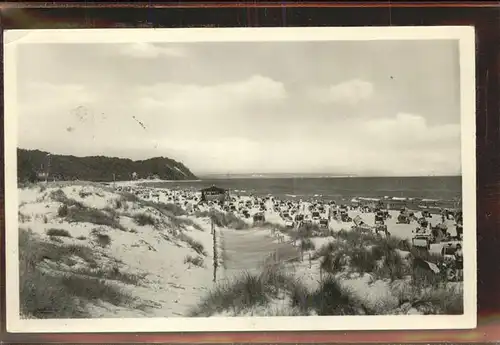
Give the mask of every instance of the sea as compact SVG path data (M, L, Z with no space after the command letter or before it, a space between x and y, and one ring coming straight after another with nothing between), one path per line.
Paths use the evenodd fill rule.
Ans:
M462 176L428 176L424 177L275 177L265 178L261 177L255 178L251 177L239 178L210 178L192 181L147 182L149 187L183 190L199 190L206 187L215 186L226 189L233 193L240 195L255 195L262 196L270 194L281 199L324 200L345 200L357 197L380 198L389 197L430 199L448 201L461 201L462 195Z

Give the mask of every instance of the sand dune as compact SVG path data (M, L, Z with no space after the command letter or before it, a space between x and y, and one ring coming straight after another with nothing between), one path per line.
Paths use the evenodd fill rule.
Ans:
M196 196L186 192L142 188L133 183L120 183L119 186L129 188L127 193L111 187L93 183L63 184L54 183L46 185L35 185L20 189L19 228L30 233L31 248L21 242L20 251L26 253L34 248L51 248L48 254L43 256L29 256L29 263L51 276L57 277L71 275L84 284L96 277L115 290L122 298L109 298L91 290L74 295L82 306L76 316L97 317L162 317L185 316L221 283L233 281L243 272L258 274L270 262L281 262L284 270L295 276L310 289L317 289L321 279L320 258L315 256L315 250L338 239L334 236L309 238L312 247L299 251L302 240L294 239L293 230L284 228L284 222L276 211L265 211L267 225L253 227L251 218L238 220L244 226L238 229L222 226L215 226L216 245L215 252L211 221L207 213L211 208L206 206L197 206ZM397 309L398 303L393 291L393 283L366 274L348 274L344 272L336 275L348 289L376 310ZM404 239L411 239L415 224L396 224L397 212L391 212L393 217L386 222L392 235ZM341 230L350 231L353 223L332 221L330 227L334 234ZM350 210L350 217L360 215L367 224L374 224L374 215ZM29 284L36 271L21 271L22 284ZM61 254L74 247L88 248L89 254ZM45 317L29 306L24 306L23 313L36 317ZM213 282L215 257L218 261L217 282ZM432 245L431 251L439 253L441 245ZM401 257L406 259L408 251L397 250ZM251 313L266 314L269 310L260 309ZM454 234L453 223L448 221L450 232ZM440 218L433 216L431 223L438 223ZM250 214L258 213L258 208L251 208ZM200 207L198 212L190 211L195 207ZM244 203L249 197L242 197Z

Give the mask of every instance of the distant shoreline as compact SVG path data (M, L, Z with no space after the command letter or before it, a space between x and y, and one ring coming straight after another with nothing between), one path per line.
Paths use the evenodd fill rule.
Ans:
M106 182L107 184L126 185L149 184L152 183L189 183L196 182L200 182L204 181L200 179L194 180L169 180L153 179L151 180L136 180L120 181L116 181Z

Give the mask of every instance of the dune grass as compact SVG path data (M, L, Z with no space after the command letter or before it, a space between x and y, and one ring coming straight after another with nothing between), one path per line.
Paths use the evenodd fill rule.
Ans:
M241 315L260 310L259 315L355 315L359 314L362 305L331 276L322 281L317 290L311 291L297 279L291 275L283 273L278 267L268 267L258 274L253 274L246 272L236 277L232 281L220 283L205 296L197 307L191 310L190 316L205 317L223 313L229 313L233 315ZM276 300L282 300L280 311L273 310Z
M58 210L58 216L66 220L71 223L78 222L82 222L91 223L97 225L105 225L119 230L126 231L126 229L120 224L119 219L116 214L110 214L95 208L89 208L77 203L72 205L66 204L61 205Z
M321 268L324 273L332 275L347 271L349 272L368 273L375 279L383 279L392 282L400 282L404 281L407 286L407 290L404 298L400 298L400 304L411 302L411 306L426 314L463 314L463 293L455 289L450 289L446 277L446 272L442 271L438 274L415 264L416 260L424 260L440 266L444 259L441 255L418 250L411 247L409 241L399 239L395 237L383 238L362 230L355 229L351 231L341 231L335 235L335 239L319 248L314 255L314 259L319 259ZM406 258L402 257L399 251L409 252ZM406 277L411 279L405 281Z
M133 219L137 225L141 226L145 226L149 225L152 226L156 226L157 224L157 219L148 213L142 212L143 213L138 213L133 215Z
M313 311L318 315L322 316L329 315L358 315L366 314L366 309L359 300L348 291L342 287L338 280L331 275L327 275L320 283L318 288L314 291L310 291L304 287L296 286L292 294L292 306L297 307L306 315Z
M463 314L464 310L463 291L463 287L453 286L425 286L422 284L405 284L402 289L400 289L394 292L399 301L400 307L405 305L420 309L425 314L458 315Z
M146 274L134 274L122 271L118 266L114 266L110 268L80 268L72 271L73 274L107 280L110 281L118 281L126 284L133 285L141 285L142 280L145 278Z
M98 228L94 228L90 233L90 234L102 248L106 247L110 245L112 241L110 236L104 233L104 229Z
M155 209L161 213L167 216L172 217L172 216L177 217L186 215L187 213L183 208L177 205L172 203L168 203L156 202L144 200L139 200L139 204L145 207L150 207Z
M154 203L156 204L156 208L165 212L167 212L177 217L186 215L187 213L181 206L171 203L165 203L157 202L159 203Z
M58 210L58 216L65 219L69 222L83 222L92 223L98 225L106 225L124 231L126 230L119 222L116 212L109 212L107 213L99 209L87 207L82 203L67 197L63 190L60 189L50 192L49 198L53 200L62 203Z
M71 238L72 237L68 230L62 229L51 228L46 231L46 233L48 236L65 237Z
M205 250L203 244L184 233L179 233L178 237L181 241L185 242L197 253L201 255L206 256L208 255Z
M443 260L442 256L425 251L421 251L411 247L409 241L400 239L392 236L388 238L381 237L362 229L354 229L350 231L340 231L335 234L334 240L324 245L314 252L313 259L320 259L321 268L328 273L335 274L347 268L355 272L372 274L375 278L395 280L403 278L410 275L416 283L426 285L437 285L443 283L444 278L426 270L413 266L413 260L425 260L440 265ZM399 251L409 252L408 258L403 258Z
M184 260L185 265L187 263L192 264L199 267L204 267L204 261L202 257L198 256L195 257L190 255L187 255Z
M40 265L46 260L70 264L74 255L81 258L91 267L97 267L96 257L90 248L82 246L71 245L67 246L44 242L29 230L19 229L19 257L20 279L20 311L24 316L38 318L79 318L91 316L87 306L89 302L97 302L101 300L119 306L133 306L136 301L129 295L100 277L96 278L71 274L65 272L43 269Z
M220 283L206 295L196 307L190 311L190 316L197 316L199 317L208 316L229 311L238 314L257 306L264 306L270 302L272 298L277 296L278 292L293 283L289 277L278 270L270 269L265 269L259 274L252 274L248 272L243 272L231 281L227 281Z
M195 217L209 217L213 221L216 226L220 227L224 227L233 229L238 230L248 229L250 226L239 217L230 212L221 212L213 210L214 211L199 211L195 213Z

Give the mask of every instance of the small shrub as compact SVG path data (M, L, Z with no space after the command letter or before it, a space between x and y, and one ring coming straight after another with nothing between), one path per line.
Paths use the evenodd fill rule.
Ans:
M165 211L171 213L172 215L177 217L186 215L186 211L181 207L175 204L169 203L170 204L160 203L156 203L156 208L162 211Z
M85 240L87 238L84 236L79 236L75 239L81 240Z
M195 257L188 255L187 255L184 260L184 263L189 263L199 267L203 267L204 266L204 262L202 257L199 256Z
M62 189L57 189L59 190L54 190L49 193L49 198L57 202L65 203L64 202L69 199L68 198Z
M345 263L343 260L342 253L340 254L329 253L323 256L322 257L320 263L320 269L326 273L334 274L338 272L342 271L343 267Z
M60 243L64 243L64 242L60 237L54 236L49 236L49 239L54 242Z
M111 244L111 240L110 236L106 234L102 234L99 229L93 229L91 232L91 234L96 240L98 244L102 247L106 247L110 245Z
M82 189L79 192L80 199L81 198L83 199L93 194L92 192L88 192Z
M62 218L67 217L69 213L69 209L68 205L64 204L60 206L59 205L58 212L58 216Z
M133 216L134 221L140 226L144 226L148 225L155 226L157 223L156 219L151 215L144 213L140 213Z
M325 256L334 252L339 246L339 244L332 241L329 242L323 245L317 250L315 252L313 256L313 259L317 259L321 257Z
M351 246L361 247L365 247L379 243L383 238L376 236L372 231L361 228L353 228L351 231L342 230L336 233L336 237L345 241Z
M68 230L63 229L59 229L51 228L46 231L46 233L48 236L69 237L71 238L72 237Z

